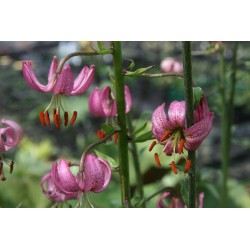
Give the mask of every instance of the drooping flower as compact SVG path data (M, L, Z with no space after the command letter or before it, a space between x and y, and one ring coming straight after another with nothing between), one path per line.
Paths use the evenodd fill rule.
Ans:
M112 97L111 91L111 87L107 85L100 92L98 88L95 88L93 92L91 94L89 98L89 109L92 114L97 117L104 117L108 118L111 117L115 117L117 114L116 100ZM125 85L125 93L126 113L128 113L129 112L132 106L132 99L129 88Z
M176 197L174 196L170 198L169 206L168 206L162 201L167 200L166 198L170 196L170 193L168 192L166 192L161 195L161 196L157 201L157 208L187 208L187 206L185 205L180 197ZM203 205L204 193L200 193L199 196L199 204L198 208L203 208Z
M173 152L175 158L175 152L183 156L186 160L187 164L184 170L184 174L188 171L191 165L191 160L187 160L183 152L183 147L188 151L193 151L197 149L205 138L207 137L211 130L214 116L213 112L210 112L208 106L205 96L206 95L202 95L201 101L195 111L195 124L189 128L186 128L185 123L186 110L185 109L185 101L173 101L170 105L168 111L168 116L166 116L165 111L165 102L155 110L152 116L152 131L155 137L160 144L164 146L163 151L166 155L170 156ZM175 166L175 160L171 164L172 169L175 174L178 174ZM160 166L160 163L158 158L158 154L156 152L155 156L157 164ZM149 150L150 152L156 143L154 141Z
M177 60L173 58L169 57L168 57L163 60L162 61L160 66L163 72L165 73L169 73L173 72L178 73L182 73L183 71L183 67L181 63Z
M90 68L86 66L83 68L75 80L74 81L73 73L69 65L66 64L58 76L56 73L58 66L58 61L56 55L52 62L49 70L48 79L48 85L41 85L36 77L34 72L30 61L23 61L23 74L25 79L27 83L33 90L41 92L47 92L51 91L53 95L51 101L49 105L45 110L40 112L39 115L40 120L43 126L50 125L49 111L53 108L53 120L57 128L60 129L60 123L62 123L60 113L62 107L64 114L64 125L67 126L68 122L68 111L63 105L61 101L61 95L77 95L82 94L88 89L92 82L94 77L95 67L93 64ZM72 126L75 121L78 113L74 111L70 123Z
M48 198L53 200L57 202L63 202L68 200L77 199L78 199L78 192L74 192L71 194L64 194L61 190L57 188L53 181L51 176L51 172L45 174L41 181L41 187L43 192L47 197ZM44 187L44 182L46 186L46 190Z
M106 161L99 157L97 157L93 154L87 154L85 161L85 168L84 172L78 172L76 178L72 173L70 169L70 164L66 162L64 158L61 159L59 163L54 162L51 172L43 177L41 185L46 196L56 201L67 199L76 199L79 192L87 193L91 191L95 193L102 192L108 185L110 181L111 175L111 169L109 165ZM43 187L43 183L47 180L47 192ZM47 193L50 191L51 189L51 193ZM60 195L64 194L65 196Z
M3 170L3 162L7 164L10 168L10 173L12 173L14 165L14 161L9 162L9 161L4 158L1 152L9 151L10 150L18 144L19 144L23 137L23 131L21 127L16 122L9 120L2 119L1 121L2 125L6 125L8 127L4 128L0 128L0 170L1 180L6 180Z

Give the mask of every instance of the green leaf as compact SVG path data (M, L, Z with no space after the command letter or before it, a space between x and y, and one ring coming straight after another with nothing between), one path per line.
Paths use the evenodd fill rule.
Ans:
M139 133L145 129L147 125L147 122L144 123L146 124L144 124L132 133L131 136L133 136Z
M146 68L142 68L138 69L137 70L133 72L129 72L124 75L128 76L133 77L139 76L144 73L145 73L150 70L154 67L155 67L154 65L152 66L150 66Z
M196 109L198 106L200 102L202 95L202 89L199 87L195 87L193 88L194 100L194 108Z
M188 186L186 180L183 178L180 183L181 185L181 190L182 198L185 204L187 205L188 203Z
M133 138L133 142L145 142L145 141L153 139L152 136L153 138L153 134L151 130L139 136L134 139Z
M97 41L97 44L100 51L106 50L105 49L100 41Z
M101 158L108 162L111 168L117 167L118 165L118 163L111 157L107 155L100 152L101 151L94 150L96 155Z
M128 61L132 62L131 63L128 68L127 70L130 71L134 68L135 64L135 63L132 59L128 59Z
M103 125L101 126L103 131L107 134L108 134L112 133L115 129L111 126L106 123L103 123L105 124L101 124Z

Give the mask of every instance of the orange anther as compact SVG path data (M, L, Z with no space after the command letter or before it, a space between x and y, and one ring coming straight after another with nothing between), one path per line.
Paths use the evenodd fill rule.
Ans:
M74 111L73 115L70 122L70 125L73 125L77 117L77 111Z
M59 116L57 113L55 116L55 124L58 130L59 128L60 130L60 125Z
M44 118L44 113L42 110L39 114L39 118L41 122L42 125L45 126L46 126L45 117Z
M48 111L45 111L45 118L47 125L50 125L50 119Z
M184 170L184 173L187 173L189 170L191 166L191 160L187 160L187 162L186 166Z
M184 141L185 140L181 139L180 142L178 153L181 154L183 153Z
M114 143L116 143L118 139L118 133L117 131L114 135Z
M101 140L103 138L101 136L102 134L100 130L98 130L97 133L98 138Z
M156 145L156 141L153 141L149 149L150 152L154 147Z
M155 156L155 160L158 166L161 167L161 162L160 164L159 158L157 153L155 153L154 158Z
M177 174L177 170L175 164L174 160L173 162L172 160L171 165L172 171L176 174Z
M68 112L65 112L64 115L64 126L67 126L68 122Z
M171 131L167 131L162 137L160 140L160 142L163 142L171 133Z

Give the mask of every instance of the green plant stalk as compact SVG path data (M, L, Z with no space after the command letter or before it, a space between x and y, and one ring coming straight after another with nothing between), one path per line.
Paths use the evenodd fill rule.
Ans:
M192 70L191 49L191 42L185 41L183 44L182 49L183 57L184 79L184 94L186 106L186 120L187 128L191 127L194 123L194 100L193 96L192 75ZM191 208L195 208L196 206L195 202L196 200L196 158L195 151L189 151L188 153L188 157L191 161L192 162L191 167L188 173L188 207Z
M229 149L228 142L228 135L227 130L228 132L227 124L228 124L227 120L226 101L225 79L225 64L224 53L224 49L222 46L220 49L220 82L219 87L221 99L221 140L222 160L222 181L221 202L221 206L223 207L227 207L227 195L228 197L227 190L228 169L229 162L228 149Z
M235 93L236 79L237 63L237 59L238 41L234 42L233 52L232 63L232 68L231 81L231 85L229 98L228 109L229 114L228 115L228 133L227 131L229 143L228 144L229 148L228 149L228 156L230 156L231 142L231 129L233 121L234 113L234 99Z
M122 199L122 203L123 207L131 207L130 198L130 187L129 172L128 149L128 140L126 130L126 124L125 101L124 78L122 71L122 61L121 42L115 41L117 42L113 42L113 61L114 65L115 83L116 96L117 106L117 117L119 125L121 129L119 133L118 145L119 153L119 170L121 182Z
M137 147L136 143L132 141L130 144L131 144L131 151L133 158L135 171L137 183L138 192L139 192L141 202L143 199L144 201L144 195L143 184L142 175L140 169L140 165L138 153ZM128 127L130 132L133 131L133 127L130 113L127 114ZM142 207L145 207L145 203L143 200L142 205Z

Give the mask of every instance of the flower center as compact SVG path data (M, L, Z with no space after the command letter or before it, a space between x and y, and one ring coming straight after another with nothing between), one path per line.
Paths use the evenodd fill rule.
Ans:
M176 129L174 130L167 130L160 140L159 142L153 141L150 147L149 146L149 151L152 151L154 147L156 144L160 144L164 145L164 147L162 151L158 156L158 153L155 153L154 156L156 162L159 167L161 167L161 164L159 158L160 154L165 153L166 155L170 155L174 154L174 161L172 161L170 165L171 165L172 171L177 175L177 171L175 161L175 157L176 151L185 159L186 163L185 170L184 168L184 173L187 173L191 166L191 160L188 160L183 152L184 145L185 141L182 130L180 129Z
M64 99L64 95L58 94L55 95L53 95L50 103L43 113L43 111L42 110L39 114L39 118L40 120L42 125L44 126L48 125L49 127L51 123L50 120L49 112L53 107L53 121L58 130L59 128L60 130L60 124L62 123L61 116L61 109L64 113L64 126L67 126L68 124L68 120L69 114L73 116L72 117L70 121L70 125L73 125L77 117L77 111L74 111L72 115L68 110L66 103ZM64 103L64 105L63 106L62 99Z

